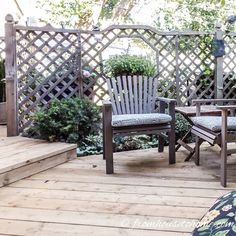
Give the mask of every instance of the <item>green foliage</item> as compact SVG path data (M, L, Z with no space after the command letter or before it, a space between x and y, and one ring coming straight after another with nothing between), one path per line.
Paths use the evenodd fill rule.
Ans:
M181 114L177 113L176 115L175 130L176 137L176 141L184 136L190 128L190 124L189 123ZM188 140L189 142L193 140L190 140L192 139Z
M60 100L55 100L50 103L48 108L41 109L35 114L34 119L33 125L26 131L27 136L31 136L44 139L51 141L65 141L65 142L82 144L88 135L97 134L100 121L100 112L98 107L90 101L86 99L74 98Z
M97 133L99 134L93 135L88 135L83 142L79 147L78 149L80 154L83 155L94 155L101 154L103 150L103 141L102 132Z
M118 4L119 0L106 0L101 11L100 18L102 19L106 18L104 19L108 19L111 18L113 14L113 10L116 5Z
M184 30L205 31L209 32L214 30L216 22L225 22L225 21L229 15L234 15L236 7L236 2L233 0L223 1L225 0L213 0L209 1L205 0L165 0L165 4L159 7L157 11L157 19L155 23L157 28L160 30Z
M4 102L6 100L5 85L5 60L1 60L0 63L0 102Z
M155 73L155 67L151 61L142 56L132 55L114 55L116 56L112 56L106 61L105 62L105 67L104 65L105 73L109 76L115 76L113 77L124 75L138 75L153 76Z
M54 23L58 24L59 23L64 26L73 27L81 27L89 23L93 13L92 9L94 2L93 0L85 0L81 1L75 0L59 0L55 1L55 0L50 1L38 0L37 3L37 7L45 10L49 18L48 21Z
M142 135L138 136L129 136L121 137L119 136L115 138L115 144L116 142L115 151L119 152L120 151L124 151L140 149L146 149L156 147L158 146L158 142L157 137L156 135Z
M124 21L129 18L129 14L133 7L137 5L136 0L131 0L127 1L121 0L37 0L37 7L45 11L46 15L44 21L49 23L60 24L65 27L70 27L87 29L94 25L100 25L101 21L105 19L111 19L115 20L118 19Z

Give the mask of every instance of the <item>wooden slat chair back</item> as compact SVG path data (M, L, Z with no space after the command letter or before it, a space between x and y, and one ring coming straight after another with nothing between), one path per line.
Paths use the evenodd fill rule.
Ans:
M164 143L164 137L168 137L169 143L169 164L175 164L175 107L176 101L173 99L163 98L157 97L157 78L152 78L144 76L123 76L115 78L107 79L107 84L110 97L110 101L103 101L103 157L106 161L106 173L111 175L114 171L113 164L113 135L129 135L152 134L157 134L159 137L159 142L158 151L163 153ZM154 111L156 102L159 102L159 112ZM168 114L163 114L168 107Z
M139 114L150 113L154 112L155 106L155 102L157 95L157 82L158 84L157 78L148 77L146 76L124 76L108 79L107 78L107 83L109 94L111 100L113 112L114 115L127 114Z

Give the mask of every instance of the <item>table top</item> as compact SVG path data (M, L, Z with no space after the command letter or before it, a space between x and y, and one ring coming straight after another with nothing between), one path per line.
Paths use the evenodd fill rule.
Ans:
M200 111L202 116L211 115L221 115L221 110L215 108L217 107L213 105L204 105L202 106ZM175 107L175 111L178 112L183 115L189 117L196 116L196 106L187 106L183 107Z

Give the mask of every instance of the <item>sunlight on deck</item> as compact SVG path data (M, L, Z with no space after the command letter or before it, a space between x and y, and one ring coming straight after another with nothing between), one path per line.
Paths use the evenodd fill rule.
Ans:
M216 149L206 145L202 148L205 158L202 166L198 167L191 161L187 163L183 161L187 153L182 150L177 153L177 164L169 166L167 159L167 151L161 154L154 149L115 153L115 175L105 175L105 165L101 155L97 156L81 157L77 159L19 181L0 189L0 234L29 235L87 235L91 234L100 236L113 235L153 235L170 236L189 235L197 221L212 204L220 196L236 186L236 162L230 159L229 174L229 181L235 181L234 183L229 183L229 188L223 189L219 182L219 167ZM211 151L203 150L209 148Z

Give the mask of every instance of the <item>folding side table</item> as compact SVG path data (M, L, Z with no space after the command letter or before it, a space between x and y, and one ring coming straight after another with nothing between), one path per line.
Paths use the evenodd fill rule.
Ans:
M176 107L175 110L176 112L181 114L187 120L191 126L189 130L187 132L182 138L177 141L178 144L176 146L175 151L179 151L177 150L182 146L190 152L190 154L186 157L185 161L189 161L194 154L195 152L195 147L193 148L191 147L185 142L187 139L191 134L191 128L193 124L191 117L197 116L196 115L196 106L188 106L184 107ZM201 106L201 116L219 116L221 115L221 111L216 109L215 106L211 105L203 105L205 106Z

